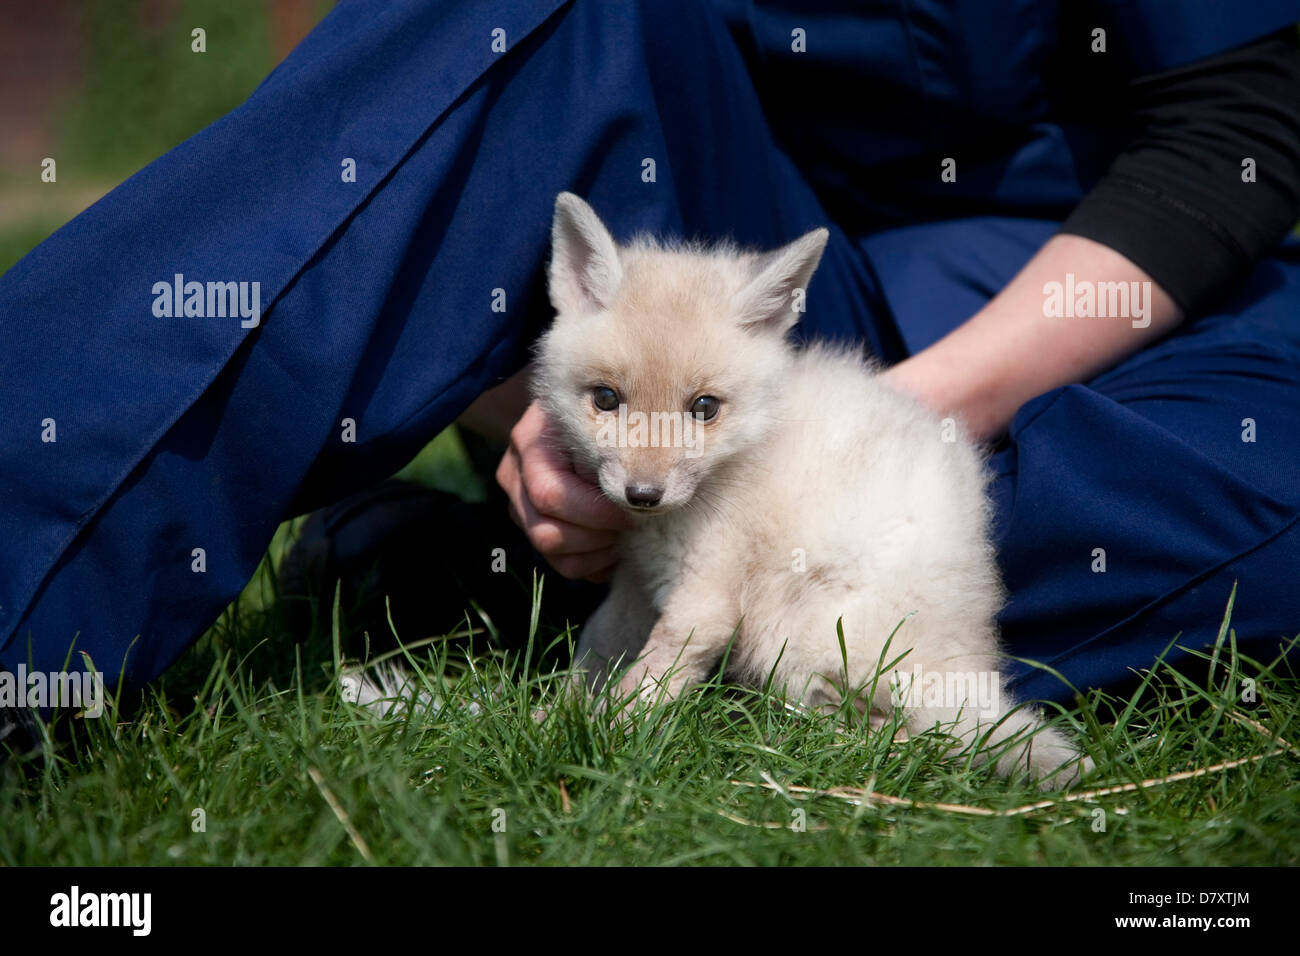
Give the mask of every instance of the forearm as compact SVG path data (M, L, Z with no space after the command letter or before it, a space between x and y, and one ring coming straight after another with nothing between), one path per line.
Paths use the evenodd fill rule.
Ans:
M936 343L890 369L886 375L899 387L915 394L938 413L959 415L975 437L986 440L1004 432L1018 408L1031 398L1064 384L1083 382L1114 365L1177 326L1184 317L1172 298L1132 262L1108 247L1079 236L1060 234L1048 241L1007 286L973 317ZM1103 283L1137 283L1138 298L1129 300L1126 316L1099 318L1095 300L1092 317L1083 316L1065 300L1067 282L1076 290L1084 290L1087 281L1095 291ZM1044 314L1059 300L1066 315ZM1060 284L1062 296L1053 302L1051 283Z
M961 413L976 436L988 439L1003 431L1024 401L1060 385L1089 380L1179 324L1184 308L1199 313L1234 280L1240 278L1291 226L1300 212L1300 59L1294 30L1289 29L1242 48L1133 81L1127 97L1140 132L1063 225L1062 229L988 305L949 336L891 370L890 376L939 411ZM1139 328L1121 318L1045 316L1048 283L1066 284L1071 273L1076 287L1085 282L1151 282Z

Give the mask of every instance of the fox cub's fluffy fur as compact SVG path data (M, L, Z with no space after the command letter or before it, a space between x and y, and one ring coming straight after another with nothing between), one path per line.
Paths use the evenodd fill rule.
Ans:
M534 391L577 464L595 474L605 495L634 514L608 598L583 628L577 654L597 685L614 666L623 666L621 690L671 696L711 673L731 642L728 676L759 686L769 678L810 707L836 707L847 687L878 717L899 705L912 732L942 724L952 734L994 749L1016 735L997 762L1002 773L1025 769L1046 781L1052 787L1077 779L1082 763L1067 741L1012 702L998 678L996 614L1004 598L990 541L985 469L977 450L915 401L889 388L857 352L820 346L797 351L785 339L829 235L821 228L770 254L753 254L726 247L667 246L644 238L619 248L589 205L566 192L556 203L549 293L558 315L537 349ZM690 414L698 444L654 447L655 429L614 442L620 405L626 422L638 412ZM994 710L963 695L977 674L989 678ZM910 688L876 672L907 652L894 669L914 679ZM835 628L842 618L848 674Z

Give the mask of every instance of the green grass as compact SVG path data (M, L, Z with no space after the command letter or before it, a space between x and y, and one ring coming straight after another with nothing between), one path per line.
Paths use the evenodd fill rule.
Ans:
M57 182L43 183L38 156L19 167L0 168L0 276L41 241L133 173L238 107L275 66L269 5L261 0L177 0L163 14L138 0L94 0L72 13L85 53L85 63L67 65L71 85L54 106L54 139L47 151L57 162ZM306 18L313 23L323 19L334 0L312 0ZM193 52L191 30L199 26L206 31L207 53Z
M325 627L299 646L283 634L273 571L295 528L283 527L258 575L217 625L132 710L113 707L42 764L0 769L0 864L295 864L434 863L653 864L1296 864L1300 853L1300 763L1269 737L1300 738L1300 681L1283 667L1263 667L1253 703L1241 700L1241 669L1226 625L1212 678L1199 684L1159 667L1128 701L1094 693L1059 720L1076 730L1099 766L1083 788L1131 786L1176 772L1246 762L1197 777L1079 800L1057 795L1045 807L1012 816L1003 813L1044 799L1028 785L994 778L937 734L898 743L845 721L794 713L773 696L710 685L635 722L612 723L561 697L564 675L537 668L538 653L509 655L437 641L417 647L411 661L448 706L402 719L380 719L341 701L335 690L342 636ZM135 0L92 5L89 81L66 106L59 144L59 187L40 184L34 169L0 189L14 207L0 227L0 273L115 182L239 104L269 68L267 28L256 0L217 7L188 1L170 34L136 30ZM473 499L483 494L450 432L409 465L404 475ZM191 22L208 29L209 55L193 55L177 30ZM798 788L871 790L883 797L865 801L849 791L810 794ZM571 634L537 634L534 651Z
M528 651L509 654L443 640L412 642L407 661L443 706L385 719L342 701L335 688L346 636L327 623L300 646L281 633L271 556L243 596L132 713L111 706L104 718L89 721L43 765L10 766L0 781L0 864L331 864L892 864L1295 865L1300 854L1300 763L1272 738L1300 738L1300 682L1282 666L1261 662L1254 702L1242 701L1243 669L1226 619L1211 676L1201 684L1159 667L1128 701L1095 692L1057 720L1080 736L1099 766L1083 788L1132 785L1186 770L1246 761L1202 776L1083 799L1042 795L1026 783L997 779L939 732L897 742L852 720L801 714L771 695L713 683L632 719L603 719L565 693L564 672L535 665L547 643L571 641L572 633L534 634ZM1007 811L1046 799L1047 806L1010 816ZM445 443L433 461L454 459L456 449ZM288 528L270 554L282 552Z

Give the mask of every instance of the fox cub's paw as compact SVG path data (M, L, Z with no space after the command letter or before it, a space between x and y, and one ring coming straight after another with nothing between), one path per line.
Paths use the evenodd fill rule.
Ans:
M998 770L1009 777L1026 772L1037 784L1039 790L1048 791L1072 788L1096 768L1091 758L1082 754L1061 733L1049 728L1043 728L998 760Z

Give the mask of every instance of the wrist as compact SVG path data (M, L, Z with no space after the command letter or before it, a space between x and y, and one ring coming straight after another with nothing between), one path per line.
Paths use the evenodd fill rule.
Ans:
M946 340L921 351L889 369L884 375L892 386L913 396L938 416L958 418L972 438L983 441L996 437L1006 429L1023 399L1016 396L1007 377L993 358L966 351L960 344L956 349Z
M508 443L511 430L521 417L531 401L529 386L531 366L526 366L519 373L483 393L457 419L458 424L488 438Z

